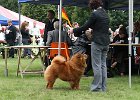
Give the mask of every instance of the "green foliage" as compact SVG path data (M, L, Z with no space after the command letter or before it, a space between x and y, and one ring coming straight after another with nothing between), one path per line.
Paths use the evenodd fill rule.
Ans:
M67 11L68 16L72 23L75 22L77 22L81 25L83 25L87 20L90 14L90 12L88 8L72 7L65 7L66 13Z
M140 76L132 76L132 88L129 88L128 81L128 76L121 77L117 76L116 76L112 78L108 78L107 83L107 91L105 92L91 92L90 90L90 86L93 79L93 77L82 77L80 83L80 90L71 90L68 82L61 81L60 79L57 79L54 85L54 89L52 90L48 90L45 88L46 84L43 75L33 74L24 75L24 78L22 79L19 74L18 78L16 75L17 69L17 61L18 59L16 55L15 58L8 58L8 66L9 76L7 77L4 76L5 61L0 55L0 100L140 100L139 92L140 88ZM41 63L39 58L35 60L36 61L32 64L31 68L35 70L41 68ZM21 61L22 67L24 67L30 63L28 62L32 59L22 58Z
M110 18L110 26L114 31L117 27L118 28L119 25L122 24L126 26L128 26L129 21L128 23L129 19L129 13L127 9L126 11L120 10L112 10L108 11L108 14ZM134 15L133 13L134 17L134 22L138 20L139 18L140 20L140 11L136 10L134 10Z
M127 26L128 24L128 12L127 11L117 10L110 10L112 11L108 11L108 14L110 18L110 26L114 31L117 27L118 28L119 25L122 24Z
M42 5L28 4L22 4L21 14L22 13L24 15L37 20L43 22L45 22L46 21L47 11L50 10L50 9L55 11L56 13L56 17L57 15L57 11L56 6L52 5Z
M138 20L140 20L140 11L139 10L135 10L137 11L134 11L134 22Z
M45 22L47 13L47 11L51 9L55 11L56 13L56 18L57 16L57 6L51 5L43 5L27 4L22 4L22 8L21 10L22 14L34 19L38 20L39 21ZM86 23L85 22L88 18L90 14L90 10L89 12L88 8L72 7L65 7L66 12L69 18L72 23L75 22L77 22L82 25L82 24Z
M0 5L1 5L6 8L16 12L18 12L18 0L0 0Z
M22 8L21 10L22 14L27 16L31 18L33 18L40 21L45 22L47 13L48 10L51 9L55 11L56 13L56 18L57 16L57 6L51 5L43 5L27 4L22 4ZM90 12L88 9L88 8L71 7L70 7L65 7L66 13L67 13L69 18L71 22L77 22L82 25L86 21L89 16Z
M28 4L24 3L26 4L21 4L21 14L31 18L42 22L46 22L46 19L47 11L51 9L55 11L56 13L56 18L57 16L57 7L56 5L40 4L42 5L38 4L40 5L32 4ZM90 12L89 8L76 7L72 6L66 6L65 9L71 22L71 23L76 22L77 22L81 25L82 25L87 21L89 16L90 16L91 10ZM110 18L110 26L114 31L118 26L118 25L122 24L127 26L128 24L128 11L116 10L110 10L109 12L108 10L108 14ZM0 0L0 5L1 5L13 11L18 12L18 0ZM134 11L134 22L139 19L140 19L140 11Z

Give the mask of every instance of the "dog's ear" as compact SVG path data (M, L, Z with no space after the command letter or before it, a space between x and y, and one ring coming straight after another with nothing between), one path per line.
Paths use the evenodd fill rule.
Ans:
M85 59L89 58L88 57L86 54L82 53L77 53L77 58L85 57L83 58Z
M75 54L77 57L77 58L81 58L81 52L80 54L79 52Z
M77 53L77 58L81 58L81 53Z
M89 57L85 54L83 54L85 59L87 59Z
M79 52L78 51L77 55L81 55L83 53Z

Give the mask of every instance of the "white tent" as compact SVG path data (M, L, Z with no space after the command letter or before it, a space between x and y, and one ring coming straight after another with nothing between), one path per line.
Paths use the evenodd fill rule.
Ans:
M10 10L5 8L2 6L0 6L0 14L9 19L13 20L17 20L18 22L19 18L19 14ZM36 21L37 23L37 27L40 29L44 29L45 25L44 23L40 22L25 16L21 15L21 23L25 21L28 21L29 23L29 28L32 28L33 26L33 22Z

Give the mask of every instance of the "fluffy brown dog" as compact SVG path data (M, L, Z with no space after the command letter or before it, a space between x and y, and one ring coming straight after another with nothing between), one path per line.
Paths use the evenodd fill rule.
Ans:
M48 66L44 74L44 77L47 82L47 84L46 88L51 89L53 88L53 85L56 79L59 78L64 81L66 81L70 83L71 89L79 89L79 85L80 79L82 75L83 74L85 69L87 65L86 63L87 55L78 53L74 55L73 55L71 59L68 61L66 61L64 57L60 56L57 56L52 60L51 65Z

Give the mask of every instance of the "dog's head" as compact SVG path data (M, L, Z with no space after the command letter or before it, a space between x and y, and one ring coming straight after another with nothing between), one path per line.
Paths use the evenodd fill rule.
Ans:
M84 67L88 67L87 66L86 62L87 56L86 54L76 53L76 54L72 56L71 60L76 63Z

